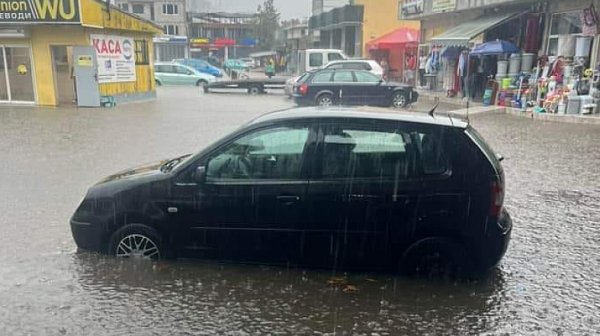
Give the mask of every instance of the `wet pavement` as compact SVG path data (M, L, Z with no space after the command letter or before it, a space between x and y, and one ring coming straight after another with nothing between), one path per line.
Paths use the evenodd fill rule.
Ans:
M506 115L472 115L471 122L506 159L503 163L508 181L506 204L515 222L512 243L501 265L485 279L472 283L449 283L408 279L385 274L361 273L335 274L331 271L211 263L198 261L173 261L153 263L124 261L76 250L67 221L88 187L104 176L130 166L196 150L248 120L267 111L290 107L291 103L277 94L258 97L228 93L202 95L192 89L161 88L158 101L125 105L112 109L64 109L0 107L0 335L399 335L520 334L545 335L597 335L600 318L600 126L548 123ZM330 284L332 277L346 278Z

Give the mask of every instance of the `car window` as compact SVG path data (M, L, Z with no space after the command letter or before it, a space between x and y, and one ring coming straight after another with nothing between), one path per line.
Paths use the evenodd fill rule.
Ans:
M334 71L334 76L333 81L337 83L341 83L354 82L354 78L351 71L336 71L335 73Z
M172 65L158 65L157 68L157 72L162 73L176 73L176 71Z
M352 126L348 127L333 125L326 127L322 148L321 178L388 178L401 179L413 176L415 161L414 149L409 151L410 135L404 134L397 130L391 130L371 129Z
M329 62L339 60L345 59L344 58L341 54L337 53L328 53L328 60Z
M182 66L174 66L175 70L176 73L180 74L184 74L186 75L190 73L191 71L186 68Z
M242 137L227 146L221 151L210 159L207 170L207 181L235 180L288 179L298 179L300 176L304 149L309 133L308 127L279 127L274 129L261 130Z
M309 57L309 65L312 67L319 67L323 65L323 54L321 53L311 53Z
M380 81L379 77L369 72L363 71L356 71L355 74L357 81L361 83L376 83Z
M327 83L331 82L332 72L328 72L323 72L317 73L314 77L312 81L312 83Z
M443 134L438 131L427 131L425 132L417 132L413 133L413 137L417 145L422 168L425 175L436 175L445 173L447 170L447 162L442 143Z

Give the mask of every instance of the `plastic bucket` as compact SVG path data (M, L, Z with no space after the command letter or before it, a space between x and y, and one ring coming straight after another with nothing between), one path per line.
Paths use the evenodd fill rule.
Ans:
M506 75L506 74L508 70L508 61L502 60L504 61L498 61L497 64L497 78L498 76L499 75Z
M519 73L521 64L521 55L519 54L513 54L510 56L509 71L507 72L512 73Z
M535 61L536 55L533 53L526 53L522 55L521 66L521 70L522 72L526 72L528 74L530 73L533 67L534 59Z

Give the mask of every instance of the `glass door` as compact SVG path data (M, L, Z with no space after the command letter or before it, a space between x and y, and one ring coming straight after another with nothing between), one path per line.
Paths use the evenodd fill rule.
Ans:
M30 48L25 46L0 46L0 101L17 102L35 102L35 95L33 81L33 70L31 65Z
M4 48L0 45L0 102L5 102L9 101L9 100L8 77L6 68L4 52Z

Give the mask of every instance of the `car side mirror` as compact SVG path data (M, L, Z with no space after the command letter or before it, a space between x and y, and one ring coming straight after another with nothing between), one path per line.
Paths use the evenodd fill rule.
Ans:
M198 166L195 171L194 176L195 183L202 184L206 181L206 166Z
M377 83L378 86L382 85L384 82L383 78L382 80L381 78Z
M188 72L187 75L189 76L191 76L195 73L191 72Z

